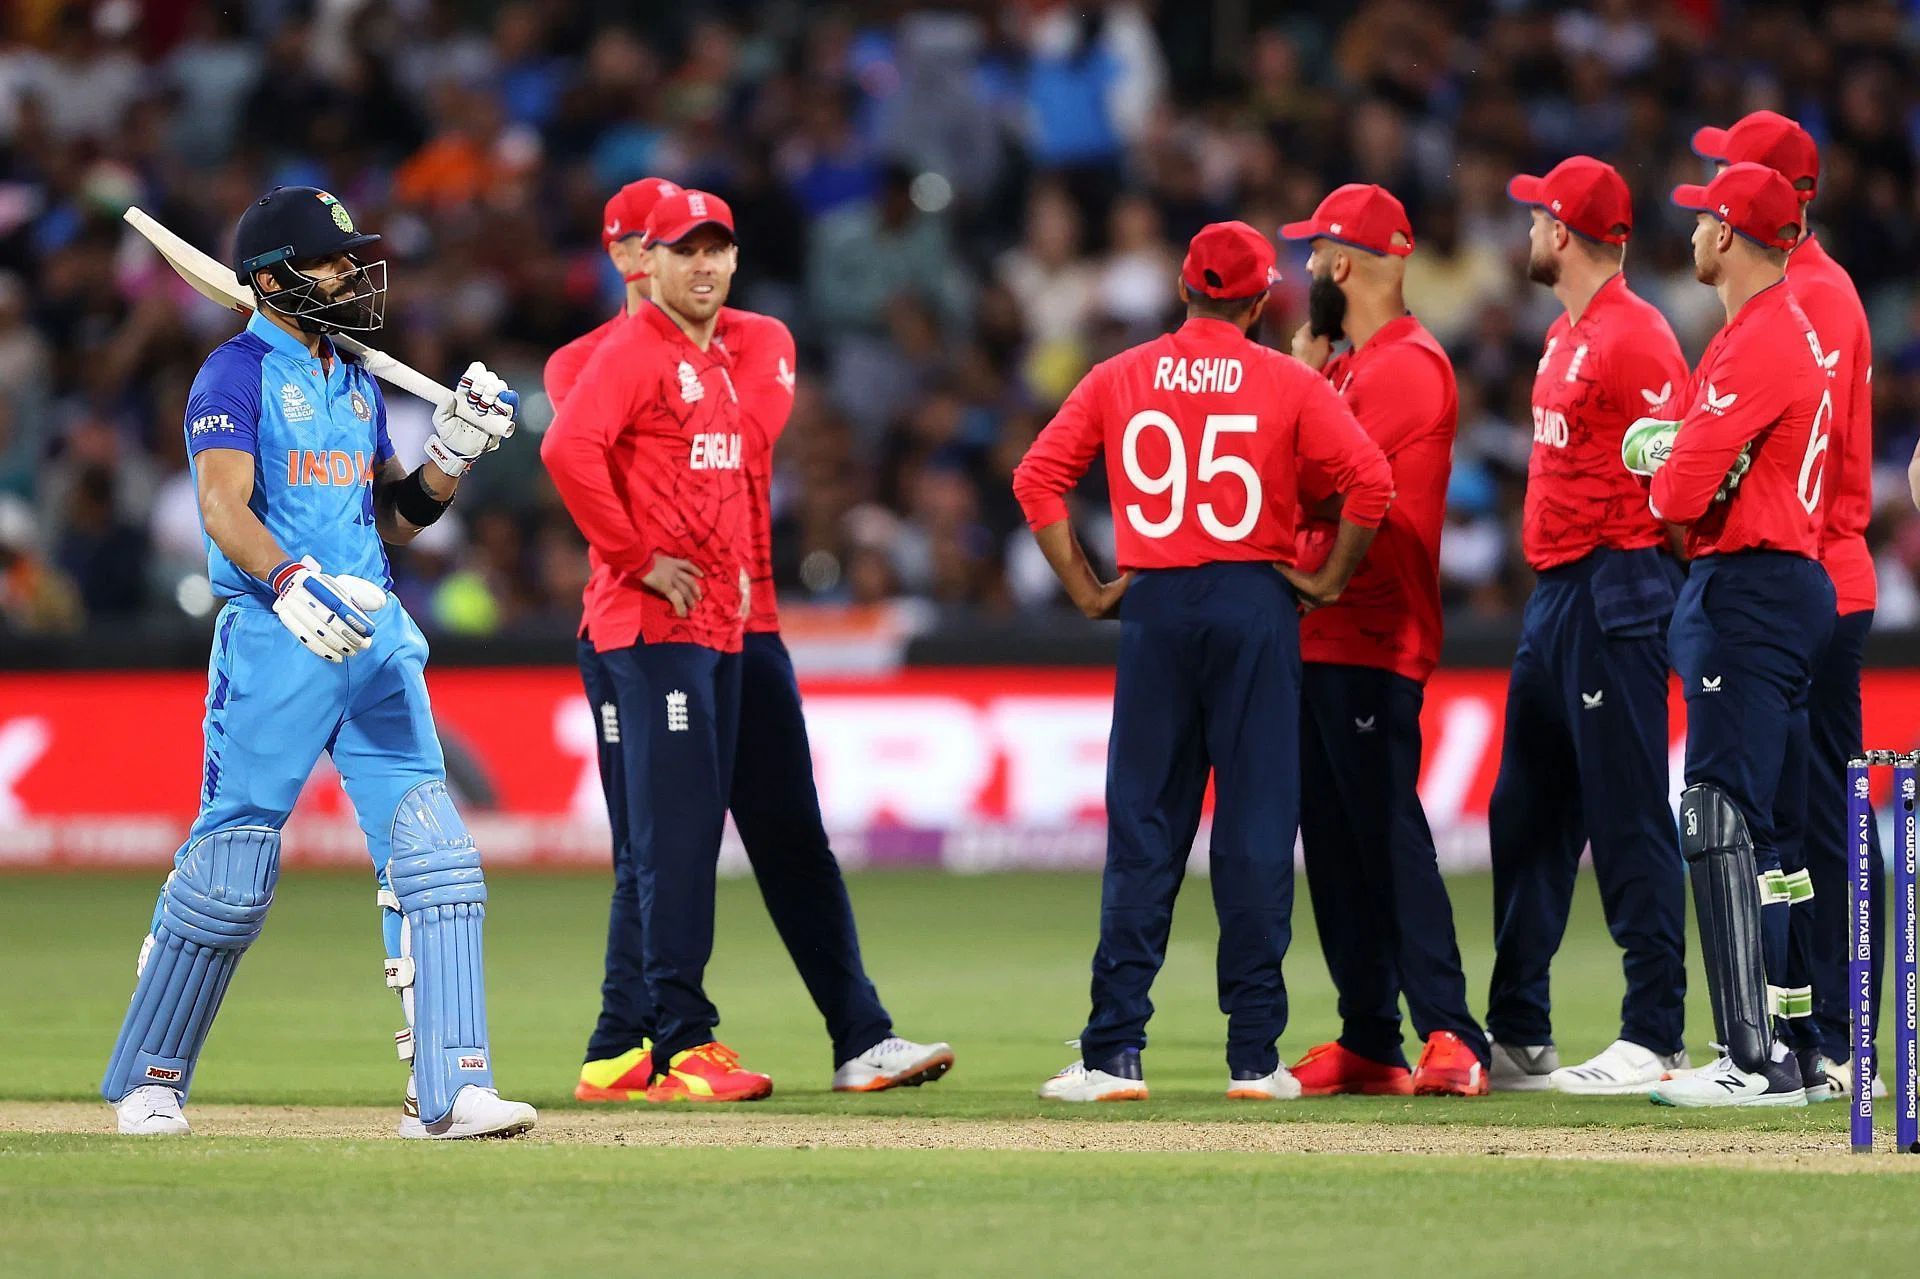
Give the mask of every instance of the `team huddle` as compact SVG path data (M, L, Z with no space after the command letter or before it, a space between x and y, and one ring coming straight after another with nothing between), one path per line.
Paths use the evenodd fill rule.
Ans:
M1110 832L1089 1016L1077 1060L1041 1087L1041 1096L1076 1101L1146 1098L1142 1053L1156 975L1210 774L1216 789L1209 862L1220 923L1219 1000L1229 1020L1227 1096L1260 1099L1344 1093L1475 1095L1498 1089L1637 1094L1674 1106L1801 1105L1847 1091L1845 760L1860 746L1860 654L1876 598L1864 534L1871 506L1870 347L1858 294L1805 226L1819 171L1812 137L1786 117L1765 111L1693 139L1718 175L1671 194L1695 219L1694 274L1719 295L1727 322L1690 373L1666 319L1629 289L1622 267L1634 220L1628 186L1613 168L1585 155L1510 182L1509 196L1530 208L1529 274L1563 304L1537 365L1523 543L1537 577L1509 684L1502 757L1490 812L1497 948L1483 1026L1471 1014L1450 908L1418 792L1421 696L1440 654L1438 555L1458 402L1449 357L1405 307L1401 280L1416 237L1401 203L1378 185L1342 186L1281 236L1309 244L1308 316L1285 355L1249 342L1276 266L1273 241L1243 222L1208 225L1191 242L1180 277L1186 324L1097 366L1076 389L1018 467L1014 488L1044 553L1078 608L1122 623L1107 799ZM1619 1037L1588 1061L1562 1066L1553 1037L1549 972L1568 920L1578 859L1588 846L1626 981ZM1342 1026L1338 1038L1280 1064L1296 829ZM1101 582L1072 532L1064 496L1104 448L1121 576ZM1717 1033L1718 1060L1694 1070L1684 1048L1684 905L1690 878ZM1679 673L1687 707L1685 783L1676 830L1667 777L1669 668ZM1411 1068L1402 1050L1401 999L1423 1047Z
M1309 315L1285 354L1249 340L1278 275L1274 240L1244 222L1210 224L1191 241L1177 284L1189 318L1178 330L1101 363L1074 390L1015 471L1014 492L1069 598L1088 616L1122 623L1106 796L1110 834L1082 1057L1039 1089L1060 1101L1143 1099L1150 994L1211 779L1211 864L1230 1097L1264 1101L1334 1093L1476 1095L1502 1088L1648 1094L1672 1106L1793 1105L1844 1094L1848 1077L1843 766L1860 741L1860 653L1876 601L1868 551L1870 345L1854 287L1806 228L1818 153L1798 124L1766 111L1694 139L1720 173L1672 196L1695 215L1695 273L1723 302L1728 321L1691 374L1665 318L1630 290L1621 269L1634 218L1625 181L1604 162L1578 156L1508 189L1531 213L1529 273L1562 303L1537 372L1523 542L1538 579L1512 675L1491 817L1497 953L1483 1024L1472 1013L1450 907L1418 792L1422 692L1440 657L1438 554L1458 408L1451 361L1401 297L1415 233L1400 202L1379 186L1343 186L1280 235L1309 245ZM386 552L440 518L468 470L512 435L519 397L478 362L437 409L424 463L411 471L393 456L379 384L331 335L380 327L386 275L343 205L315 187L280 187L250 206L236 233L236 275L257 301L246 330L212 353L194 384L184 425L221 612L210 662L202 809L161 892L102 1089L124 1133L182 1133L195 1063L240 958L262 929L278 876L281 828L321 751L333 757L368 839L408 1081L399 1132L412 1137L514 1136L537 1116L494 1089L483 979L482 860L449 795L424 683L425 640L392 592ZM774 1089L714 1035L720 1014L705 992L721 831L732 814L774 924L828 1028L834 1090L864 1092L933 1082L954 1065L952 1048L898 1037L862 962L853 912L822 822L797 682L779 631L771 568L771 457L792 405L797 351L783 323L725 305L739 254L731 211L720 197L649 177L608 201L601 244L627 285L621 312L552 355L544 379L556 413L539 453L590 551L577 657L596 732L615 867L601 1005L573 1094L584 1102L748 1102ZM1619 1039L1584 1064L1561 1066L1553 1038L1548 973L1568 920L1577 862L1588 845L1626 980ZM1338 1038L1283 1064L1296 831L1342 1027ZM1104 450L1121 575L1102 582L1072 532L1066 494ZM1690 877L1721 1057L1696 1071L1684 1051L1684 907ZM1676 830L1666 768L1668 669L1679 672L1688 706L1685 788ZM298 459L318 448L367 460L347 479L308 476ZM1402 1048L1402 998L1422 1047L1411 1067Z

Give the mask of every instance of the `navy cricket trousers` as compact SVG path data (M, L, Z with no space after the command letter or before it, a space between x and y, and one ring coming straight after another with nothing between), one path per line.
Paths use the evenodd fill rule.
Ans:
M1124 597L1106 792L1109 832L1098 947L1092 964L1092 1013L1080 1040L1083 1059L1096 1069L1123 1050L1145 1047L1151 986L1164 960L1174 904L1197 829L1210 771L1216 795L1211 844L1211 887L1220 929L1217 957L1219 1005L1228 1018L1227 1062L1235 1075L1266 1075L1278 1067L1277 1042L1288 1013L1281 965L1290 940L1293 887L1291 832L1297 828L1300 671L1297 607L1291 588L1269 563L1230 563L1139 573Z
M616 893L611 914L602 1014L588 1057L612 1056L631 1047L635 1029L652 1039L658 1070L679 1052L711 1040L719 1015L704 992L704 971L712 952L717 861L733 773L741 681L741 657L694 644L639 644L598 654L602 689L612 694L614 740L608 741L606 702L597 703L611 814L624 818L624 834L615 828ZM622 848L633 896L626 900L620 892ZM636 955L640 981L632 981Z
M1782 870L1782 839L1797 845L1805 817L1809 689L1816 660L1831 638L1836 616L1832 583L1816 561L1791 553L1758 551L1701 557L1692 562L1668 636L1689 709L1685 782L1718 786L1741 812L1752 840L1757 870ZM1788 985L1788 908L1785 901L1762 905L1762 927L1767 980L1774 986ZM1789 774L1788 760L1798 757L1802 766Z
M787 652L778 634L747 634L740 657L739 723L729 803L767 909L830 1033L835 1066L860 1054L892 1033L892 1024L863 968L850 900L823 826L796 678ZM615 884L610 909L601 1013L587 1051L587 1060L611 1058L654 1037L653 1001L647 989L634 840L648 835L651 807L630 803L621 746L618 694L602 656L583 639L578 659L599 732L600 771L612 828Z
M1851 1058L1850 1022L1848 892L1851 867L1845 796L1847 762L1866 745L1863 736L1861 689L1864 645L1874 617L1870 610L1838 616L1831 638L1815 659L1809 698L1810 749L1803 862L1810 873L1815 896L1808 910L1794 909L1791 922L1794 951L1806 955L1814 998L1814 1026L1819 1050L1835 1062ZM1885 947L1885 868L1881 857L1878 824L1872 824L1871 894L1873 1025L1879 1026L1879 999Z
M1487 1030L1501 1042L1528 1045L1552 1043L1549 970L1566 930L1581 851L1588 843L1609 931L1622 950L1625 982L1620 1037L1662 1055L1681 1051L1684 1037L1685 872L1669 800L1667 627L1681 576L1680 566L1661 549L1626 551L1603 548L1572 564L1544 571L1525 608L1521 641L1510 675L1500 767L1490 805L1496 953L1488 1000Z
M741 658L740 731L730 791L731 812L769 914L830 1034L835 1066L861 1054L893 1033L891 1021L864 969L850 898L823 824L799 689L790 657L778 633L748 633Z
M1417 788L1422 751L1419 717L1425 693L1418 682L1397 673L1373 667L1311 662L1302 667L1300 827L1308 886L1322 948L1338 995L1342 1046L1370 1060L1404 1066L1399 1006L1403 994L1418 1036L1451 1030L1487 1062L1486 1038L1469 1010L1451 906Z

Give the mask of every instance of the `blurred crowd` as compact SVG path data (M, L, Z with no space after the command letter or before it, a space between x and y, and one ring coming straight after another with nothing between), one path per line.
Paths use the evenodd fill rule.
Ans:
M384 239L392 289L382 347L442 379L481 357L524 390L529 438L550 416L538 390L545 354L614 311L621 289L596 239L602 200L621 183L652 173L724 193L737 211L743 257L734 302L786 318L800 340L802 385L776 470L777 576L786 604L918 601L920 615L1014 616L1059 604L1007 487L1011 465L1089 364L1173 324L1179 248L1203 222L1238 216L1266 229L1306 214L1333 184L1378 180L1405 200L1417 231L1408 300L1457 363L1462 415L1443 551L1446 602L1454 619L1511 620L1530 585L1517 540L1534 366L1554 301L1523 278L1527 215L1503 196L1506 178L1584 150L1617 163L1637 197L1629 279L1671 317L1691 358L1719 324L1717 301L1689 272L1688 217L1666 207L1665 191L1706 171L1686 146L1693 128L1769 106L1800 119L1823 144L1818 232L1860 285L1874 329L1882 626L1920 625L1920 523L1906 503L1903 467L1920 433L1920 186L1914 19L1902 3L1354 0L1349 3L797 3L618 4L600 0L10 0L0 11L0 631L211 611L180 423L193 372L235 319L187 291L119 220L133 203L221 257L247 200L280 182L325 186ZM479 635L575 618L585 559L527 438L486 461L449 517L395 559L400 592L428 629ZM1282 348L1305 312L1301 249L1283 245L1284 280L1261 338ZM428 406L391 394L392 430L403 458L417 458ZM1106 542L1097 476L1080 511L1090 547Z

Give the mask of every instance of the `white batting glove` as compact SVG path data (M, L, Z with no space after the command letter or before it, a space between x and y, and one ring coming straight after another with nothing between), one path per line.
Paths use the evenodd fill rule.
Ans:
M451 397L441 402L433 412L435 434L426 441L426 454L447 476L460 477L479 456L498 447L513 431L520 397L498 376L477 361L470 364Z
M322 572L311 555L298 561L286 560L269 575L268 583L276 593L273 612L304 647L330 663L339 663L369 646L375 629L370 614L384 607L388 598L385 590L373 582L349 575L332 576Z

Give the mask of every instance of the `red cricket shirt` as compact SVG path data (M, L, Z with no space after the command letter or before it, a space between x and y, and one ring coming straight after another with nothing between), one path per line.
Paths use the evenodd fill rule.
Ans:
M1324 374L1390 463L1395 497L1363 561L1340 600L1306 615L1301 621L1301 652L1304 661L1383 668L1424 684L1438 664L1443 628L1438 581L1439 552L1458 411L1454 372L1445 351L1417 319L1408 315L1381 328L1363 346L1332 358ZM1326 562L1337 533L1337 519L1305 514L1298 538L1298 564L1312 571ZM1320 497L1320 476L1303 472L1303 497Z
M547 360L543 374L545 391L554 409L558 411L575 386L580 375L601 343L629 316L623 311L560 347Z
M1877 602L1876 577L1865 535L1872 513L1872 413L1871 390L1872 350L1866 314L1851 278L1810 233L1789 255L1788 287L1815 330L1834 377L1829 385L1834 399L1831 439L1825 459L1823 528L1819 556L1835 586L1839 615L1874 609Z
M1104 445L1120 569L1167 569L1230 561L1294 562L1300 470L1312 463L1346 499L1346 519L1375 527L1386 513L1394 493L1388 463L1321 375L1291 357L1253 343L1233 323L1211 318L1190 318L1176 331L1130 349L1096 366L1077 386L1014 471L1013 488L1031 527L1038 529L1067 518L1065 496Z
M1604 547L1630 551L1659 545L1665 540L1661 524L1648 509L1644 484L1621 463L1622 440L1629 424L1642 417L1676 417L1677 398L1689 377L1684 357L1666 317L1628 288L1623 274L1615 274L1597 290L1576 325L1564 312L1549 329L1532 392L1533 440L1523 515L1523 552L1536 572L1573 563Z
M745 627L749 633L778 632L779 622L772 564L771 491L774 448L792 413L795 379L796 353L794 340L786 325L774 317L723 307L714 337L726 346L732 361L732 375L739 394L745 438L743 463L748 484L751 588L751 611Z
M729 652L740 650L750 551L742 421L726 347L717 341L702 352L660 308L650 304L610 329L579 374L542 442L542 457L566 506L604 568L601 582L586 592L586 629L598 652L646 643L691 643ZM694 562L703 574L701 599L687 618L678 618L665 598L640 585L657 552Z
M1820 544L1822 474L1834 412L1833 373L1826 366L1817 335L1783 281L1756 294L1711 341L1687 387L1685 411L1669 460L1652 478L1651 505L1660 517L1687 526L1687 556L1755 549L1779 550L1817 559ZM1743 447L1752 443L1751 468L1727 502L1713 500Z

